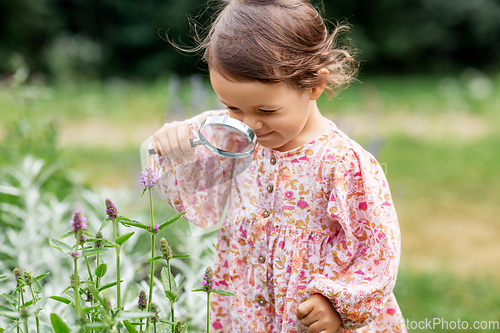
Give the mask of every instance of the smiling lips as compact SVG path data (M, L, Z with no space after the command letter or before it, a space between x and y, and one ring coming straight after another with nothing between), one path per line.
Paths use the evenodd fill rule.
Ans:
M257 134L258 139L259 138L262 138L267 136L274 132L275 131L272 131L267 133L261 134Z

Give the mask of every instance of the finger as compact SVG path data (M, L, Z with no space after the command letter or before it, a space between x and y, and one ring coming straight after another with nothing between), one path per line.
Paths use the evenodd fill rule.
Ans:
M162 151L162 147L157 133L156 132L153 136L152 141L152 146L156 153L160 156L164 156Z
M310 313L301 319L301 321L304 325L309 327L311 325L318 322L319 318L318 318L314 316Z
M187 125L183 125L178 128L178 139L182 153L185 155L189 155L193 152L193 148L191 147L190 140L189 141L191 132L189 126Z
M297 311L296 313L297 317L299 320L303 318L309 314L312 310L313 308L313 304L307 300L303 302L297 307Z
M325 329L324 324L319 321L315 321L315 322L309 325L305 325L309 327L307 327L307 332L310 333L320 333L320 332L324 333L328 332Z

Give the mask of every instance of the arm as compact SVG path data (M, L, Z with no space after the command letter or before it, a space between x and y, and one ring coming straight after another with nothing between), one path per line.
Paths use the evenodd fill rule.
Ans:
M231 182L228 176L234 163L233 159L222 157L201 146L194 149L193 153L180 157L173 157L154 155L148 156L148 164L159 174L158 189L161 196L177 211L188 211L183 217L187 220L201 227L207 228L216 224L220 219L229 196ZM208 116L222 111L207 111L193 118L184 121L189 127L191 137L196 137L201 122Z
M383 172L376 160L369 154L359 155L351 150L337 161L330 176L331 188L330 200L328 206L328 215L333 220L338 221L342 228L335 242L331 255L332 266L343 266L341 271L331 276L318 275L308 284L308 291L313 294L318 293L329 299L342 320L344 329L355 329L365 325L380 314L395 285L400 255L400 232L387 181Z

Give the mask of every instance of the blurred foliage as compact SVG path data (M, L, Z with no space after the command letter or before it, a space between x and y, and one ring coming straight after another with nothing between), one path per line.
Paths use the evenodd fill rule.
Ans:
M118 1L106 0L0 0L0 72L7 73L14 70L10 60L16 54L22 55L33 72L48 73L60 80L87 78L104 78L112 76L154 78L161 74L172 72L187 74L199 72L203 65L197 56L185 56L164 40L166 31L171 41L193 45L192 32L188 18L192 17L199 27L206 27L213 16L218 1L192 0L147 0L143 1L125 0ZM365 71L415 72L420 71L452 71L465 66L479 68L487 72L497 71L500 63L500 2L496 0L471 1L467 0L390 0L376 1L346 0L324 0L325 17L333 22L344 19L353 25L351 37L356 47L360 49ZM319 8L323 8L321 0L311 0Z

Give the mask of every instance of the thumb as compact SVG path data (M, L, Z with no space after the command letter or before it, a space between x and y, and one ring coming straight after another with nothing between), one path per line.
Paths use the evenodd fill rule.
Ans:
M300 320L309 314L312 310L314 306L312 302L308 299L300 304L299 305L297 308L297 312L296 314L298 319Z

